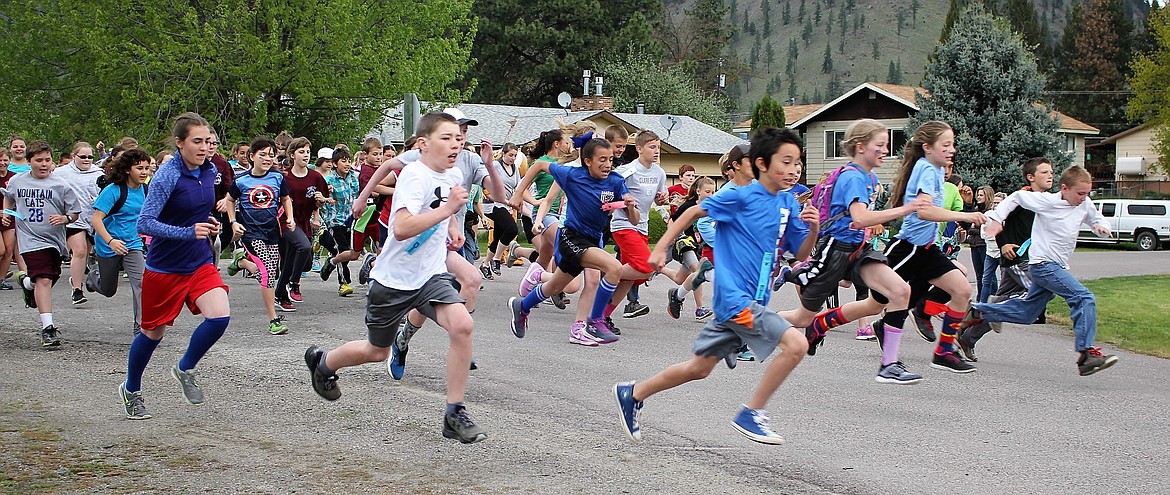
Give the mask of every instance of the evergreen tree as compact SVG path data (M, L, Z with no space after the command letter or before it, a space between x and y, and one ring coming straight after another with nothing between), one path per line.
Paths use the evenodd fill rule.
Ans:
M815 103L824 103L826 102L824 98L821 93L819 88L818 88L814 90L813 101Z
M849 11L843 5L843 7L838 18L839 20L839 32L844 36L848 29L848 17L847 15Z
M785 2L782 12L782 20L784 25L789 25L791 21L791 10L789 2Z
M771 16L770 12L771 6L771 0L761 0L761 9L762 15L764 22L763 29L765 37L770 37L771 33Z
M844 94L844 89L843 84L838 74L834 73L829 81L828 86L827 99L834 99L843 94Z
M960 7L957 0L950 0L950 5L946 16L944 22L943 28L939 39L940 43L947 41L955 23L958 21L960 13Z
M1125 13L1121 0L1090 0L1085 3L1074 6L1071 20L1066 26L1052 73L1053 86L1060 91L1094 92L1089 94L1059 94L1054 100L1062 111L1099 128L1107 135L1123 130L1129 126L1124 111L1126 98L1122 95L1105 93L1126 89L1126 78L1131 72L1128 62L1133 56L1134 25Z
M1129 81L1133 89L1133 95L1129 103L1128 114L1136 122L1141 122L1152 126L1155 130L1155 150L1160 157L1158 165L1163 172L1170 170L1170 93L1165 82L1170 81L1170 15L1165 7L1151 10L1147 23L1156 45L1150 52L1138 55L1132 65L1134 73Z
M890 61L887 75L886 82L890 84L902 84L902 74L899 67L895 63L894 61Z
M796 81L794 77L790 77L789 80L788 95L791 100L796 100L797 94Z
M853 29L852 34L856 36L861 26L863 26L865 21L865 15L866 14L862 13L854 17L853 24Z
M822 19L822 10L819 1L816 4L814 14L814 25L819 26Z
M798 11L798 22L804 22L806 19L807 10L806 7L806 0L800 0L800 3Z
M880 47L878 42L875 38L872 42L872 56L873 60L880 60Z
M826 24L826 34L831 36L833 29L834 21L835 21L834 17L834 13L832 9L830 9L828 14L828 18Z
M831 46L827 40L822 65L822 73L827 74L831 73L833 70L833 61L832 57Z
M1026 44L1030 49L1043 46L1044 42L1041 28L1033 5L1032 0L1007 0L1004 13L1015 31L1021 34Z
M729 23L733 26L737 24L738 5L737 0L730 0L729 7L729 16L730 14Z
M801 37L805 43L806 48L811 42L813 27L811 21L805 23Z
M759 128L764 127L785 127L785 113L781 105L769 95L766 94L754 107L751 114L751 130L754 131Z
M920 0L912 0L911 5L912 20L917 25L917 15L921 6Z
M1025 48L1022 39L1012 32L1006 21L998 20L976 5L964 9L950 36L937 50L926 67L923 85L929 96L918 96L917 101L920 110L912 119L907 129L908 134L924 121L937 120L948 122L955 130L958 150L956 162L957 171L972 185L990 184L997 189L1013 190L1020 184L1018 164L1027 157L1044 156L1051 158L1059 169L1071 163L1071 156L1062 151L1063 140L1057 137L1058 122L1045 107L1038 105L1045 82L1038 70L1034 56Z
M906 17L904 10L899 9L896 16L897 20L897 35L901 37L904 28Z
M771 72L773 63L775 59L775 54L774 49L772 43L767 43L765 50L765 61L769 72Z
M845 46L846 46L845 42L846 38L845 36L842 36L839 41L839 44L838 53L843 55L845 51Z

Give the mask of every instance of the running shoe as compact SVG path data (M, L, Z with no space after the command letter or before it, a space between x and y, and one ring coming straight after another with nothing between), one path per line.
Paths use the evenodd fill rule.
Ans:
M592 335L587 332L587 324L583 321L578 320L572 325L570 331L570 337L569 342L573 344L594 347L599 345L598 340Z
M604 319L599 318L599 319L588 320L586 328L586 332L597 339L599 344L606 344L618 341L620 337L611 331L606 324Z
M338 269L338 264L330 261L326 261L321 268L319 273L322 280L327 281L333 272Z
M89 301L88 300L80 288L74 288L72 291L72 304L77 305L83 304Z
M505 260L505 265L510 268L515 265L518 258L516 251L520 246L517 241L513 240L507 247L507 254Z
M498 260L492 259L490 263L491 267L491 270L495 276L502 276L501 266L501 262Z
M0 290L13 290L13 286L6 279L4 280L0 280Z
M1077 361L1078 371L1081 376L1087 376L1110 367L1118 362L1118 357L1114 355L1103 355L1100 348L1095 347L1081 351L1079 360Z
M123 403L127 419L136 420L144 420L152 418L152 416L145 407L144 400L140 391L132 392L128 392L125 388L125 381L119 385L119 395Z
M681 315L681 311L683 303L683 300L678 297L678 288L676 287L668 290L668 301L667 312L670 317L674 319L679 319Z
M772 288L773 292L779 291L787 281L788 276L791 272L791 268L786 264L780 266L779 273L775 280L773 281Z
M867 325L859 325L855 338L857 340L876 340L876 336L873 329L870 325L866 324Z
M729 369L735 369L738 363L737 357L738 353L736 352L732 352L723 357L726 365Z
M54 325L48 325L43 328L40 335L42 347L59 347L61 344L61 340L59 336L59 331Z
M232 262L228 265L226 273L230 277L234 276L239 273L241 269L240 265L240 261L244 258L245 254L244 249L237 249L233 251Z
M291 300L296 303L303 302L303 296L301 292L299 283L293 283L290 284L289 296Z
M87 292L94 293L98 292L100 281L100 271L95 269L87 273L84 278L84 288Z
M33 290L26 288L27 285L32 285L32 281L28 280L28 284L26 284L26 279L29 279L28 275L25 272L21 271L17 275L17 280L22 292L24 302L27 308L36 308L35 294Z
M531 263L524 276L519 286L518 292L521 297L527 296L535 287L541 283L541 276L545 271L539 263Z
M623 318L633 318L645 315L649 313L652 308L637 301L632 301L627 303L623 311Z
M976 368L962 359L957 352L948 352L941 354L935 353L930 366L937 369L947 370L956 373L964 374L976 371Z
M714 267L710 260L706 258L702 258L700 262L700 266L697 272L693 283L696 287L701 284L706 282L709 280L707 276Z
M937 338L934 330L932 321L930 316L916 309L915 308L912 312L919 335L928 342L936 342Z
M878 318L875 322L871 324L870 328L874 333L875 339L878 344L880 349L884 346L885 328L884 320L882 318Z
M295 312L297 309L291 300L277 300L276 303L276 310L284 312Z
M756 358L750 349L744 345L736 354L736 361L752 362L756 361Z
M695 309L695 319L699 321L705 320L709 318L713 315L713 310L706 306L702 306Z
M613 320L611 316L605 316L604 319L608 328L609 328L611 332L615 334L620 336L622 332L616 325Z
M202 405L204 401L204 394L196 380L194 370L183 371L176 365L171 368L171 375L178 381L181 386L184 397L191 405Z
M392 378L396 380L401 380L404 375L405 365L406 347L399 344L404 341L403 334L403 327L399 326L394 338L391 343L391 354L387 362L387 369Z
M336 374L327 376L319 370L319 362L324 356L324 352L317 346L310 346L305 353L305 361L310 372L312 387L317 394L326 400L333 401L337 400L341 395L341 391L337 382L338 378Z
M895 362L881 367L875 379L876 383L908 385L916 384L924 380L923 376L907 371L902 362Z
M964 330L960 330L959 334L956 339L956 344L966 360L973 362L977 362L978 360L975 350L976 341L971 336L971 332Z
M633 394L635 382L615 383L613 390L619 413L620 423L622 430L630 441L636 443L641 440L640 424L639 423L640 413L644 403L634 399Z
M359 284L364 285L368 284L371 272L374 266L376 259L376 255L372 253L367 253L359 270Z
M810 324L809 326L805 328L805 334L808 341L808 347L807 354L811 356L815 355L818 347L822 346L826 335L825 333L821 333L816 330L815 326Z
M464 406L460 405L455 407L454 411L444 415L443 437L459 440L461 443L468 444L481 441L487 438L487 434L481 427L477 426L469 416Z
M511 297L508 302L509 308L511 309L512 317L510 323L512 333L518 338L523 338L526 332L528 313L522 310L522 302L521 298L515 297Z
M564 292L558 292L557 294L553 294L549 299L556 308L562 310L567 309L568 301Z
M284 323L284 319L283 315L278 315L277 317L271 320L268 326L268 330L271 335L282 335L288 332L288 326Z
M770 428L768 414L763 410L755 410L743 405L731 424L735 429L753 441L766 444L778 445L784 443L784 439Z
M342 297L348 296L354 293L354 289L348 284L344 283L340 285L338 291L338 295Z
M479 269L481 276L484 280L494 280L494 275L493 273L487 264L486 260L480 264Z

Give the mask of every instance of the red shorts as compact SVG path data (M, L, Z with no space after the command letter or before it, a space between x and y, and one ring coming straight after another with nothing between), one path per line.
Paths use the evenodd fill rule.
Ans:
M142 319L141 328L145 330L152 330L159 327L172 325L182 309L184 302L192 314L199 315L200 311L194 302L202 295L217 288L223 288L225 292L229 290L227 285L223 282L214 265L208 264L200 267L193 273L188 275L159 273L146 269L143 275L141 297L142 311L141 315Z
M620 261L624 264L629 265L640 272L645 273L651 273L655 271L649 264L650 253L647 236L634 229L622 229L610 233L620 250ZM645 279L634 282L638 284L643 283Z
M702 257L705 258L709 261L714 265L713 249L709 246L704 245L702 249Z
M380 236L379 224L377 220L372 218L368 223L364 232L352 231L352 236L351 249L359 253L364 249L366 239L370 239L374 245L375 252L376 251Z
M61 273L62 257L59 251L54 248L47 248L23 253L20 253L26 264L28 277L34 281L39 278L47 278L54 284L59 280Z

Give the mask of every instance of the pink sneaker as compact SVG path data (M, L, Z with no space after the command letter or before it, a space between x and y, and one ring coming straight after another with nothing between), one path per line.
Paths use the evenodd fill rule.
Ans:
M521 297L526 297L535 287L541 283L541 276L545 271L541 265L537 263L531 263L525 274L519 286L518 292Z
M571 327L569 343L592 347L600 345L596 338L595 338L587 332L587 324L583 321L576 321Z
M873 331L871 325L867 324L863 325L859 325L855 339L858 340L876 340L876 336Z

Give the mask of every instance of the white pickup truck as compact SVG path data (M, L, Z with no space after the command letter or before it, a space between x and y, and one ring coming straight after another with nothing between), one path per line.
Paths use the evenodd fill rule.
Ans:
M1170 201L1158 200L1115 199L1092 200L1094 204L1108 223L1115 235L1112 239L1102 239L1087 227L1082 224L1078 240L1084 242L1134 242L1141 251L1155 250L1164 243L1170 243Z

